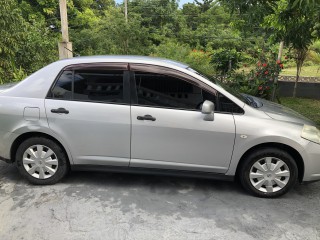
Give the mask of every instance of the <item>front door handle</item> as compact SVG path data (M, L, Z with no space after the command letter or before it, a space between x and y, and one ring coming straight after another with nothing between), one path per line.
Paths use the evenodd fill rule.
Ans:
M143 120L156 121L156 118L155 118L150 115L146 115L144 116L138 116L137 119L139 120Z
M69 114L69 111L64 108L60 108L56 109L51 109L52 114L53 113L62 114Z

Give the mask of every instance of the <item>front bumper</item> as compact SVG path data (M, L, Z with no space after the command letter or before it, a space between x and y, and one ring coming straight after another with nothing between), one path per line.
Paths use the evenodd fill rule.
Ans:
M318 181L320 180L320 145L312 142L308 142L305 149L304 156L305 154L304 160L305 170L303 180L303 182L307 182Z

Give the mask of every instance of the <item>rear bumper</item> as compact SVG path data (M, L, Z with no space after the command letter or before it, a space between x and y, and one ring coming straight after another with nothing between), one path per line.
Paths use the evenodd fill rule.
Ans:
M0 129L0 160L3 161L7 162L11 162L10 160L11 156L10 155L11 147L17 135L13 133L9 132L2 132Z

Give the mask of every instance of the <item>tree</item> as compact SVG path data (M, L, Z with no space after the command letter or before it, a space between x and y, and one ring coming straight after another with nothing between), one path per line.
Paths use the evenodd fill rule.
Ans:
M218 0L222 5L229 9L230 13L236 17L232 23L238 30L240 30L245 37L250 36L258 36L265 33L263 28L261 28L261 23L263 23L264 17L268 15L273 13L273 8L275 5L277 0Z
M289 2L285 0L280 0L274 8L274 13L269 15L270 16L265 17L265 26L274 32L272 34L272 39L277 42L282 41L293 50L297 68L295 85L294 86L293 97L296 97L296 92L300 74L302 66L306 58L309 46L311 45L316 38L312 33L315 25L314 18L316 8L310 6L308 7L301 8L297 5L293 5Z
M120 8L111 7L104 11L104 16L101 16L97 22L86 28L81 30L77 29L71 29L71 38L74 43L74 50L82 55L90 55L121 54L139 54L144 55L149 53L150 42L148 39L148 33L146 28L142 24L141 16L131 13L127 23Z
M194 1L200 8L202 12L205 12L210 9L213 3L215 3L215 0L204 0L200 1L198 0L194 0Z
M229 50L227 49L219 49L212 54L212 63L215 68L217 72L223 76L230 72L235 70L240 67L239 66L239 62L241 61L241 54L234 49Z
M200 22L199 23L200 12L200 8L193 3L186 3L185 5L184 3L182 10L182 14L184 17L186 21L187 27L191 29L191 30L195 30L198 26Z
M312 9L313 16L308 16L312 18L313 18L314 25L312 29L313 29L312 35L315 37L319 38L320 36L320 0L289 0L289 7L295 9L295 8L299 8L304 11L308 12L310 15L310 9Z
M0 45L0 83L10 82L23 79L27 75L37 70L47 64L57 59L57 39L55 35L50 32L41 14L35 12L32 14L26 14L28 7L24 3L18 4L17 0L5 0L0 6L0 34L1 38ZM22 6L25 7L24 12L20 10ZM27 19L23 19L24 15Z
M317 65L318 67L319 65L318 72L320 69L320 41L317 41L310 47L307 59L311 61Z
M181 29L180 14L178 14L178 3L174 0L133 0L129 5L129 19L131 13L136 14L141 16L141 22L142 26L148 29L148 38L151 40L153 44L158 45L162 42L169 38L175 38L177 34Z
M182 29L178 35L178 40L189 45L194 48L207 49L214 49L225 48L232 49L234 48L239 49L247 46L244 44L238 30L237 30L229 23L234 19L223 7L218 4L211 4L211 8L204 12L201 11L201 7L194 4L189 3L184 5L182 11L182 15L185 19L186 23L185 29Z
M52 32L46 25L44 20L39 20L37 21L27 22L24 31L26 33L23 39L20 40L19 48L15 55L15 61L17 65L24 69L25 73L28 74L32 73L52 62L58 60L58 52L57 43L59 39L59 34Z
M26 24L24 20L21 16L21 13L17 6L16 0L4 0L0 5L0 34L1 38L0 43L0 83L2 84L6 82L12 81L13 73L17 67L14 60L15 59L15 55L18 50L22 40L26 34L23 29Z

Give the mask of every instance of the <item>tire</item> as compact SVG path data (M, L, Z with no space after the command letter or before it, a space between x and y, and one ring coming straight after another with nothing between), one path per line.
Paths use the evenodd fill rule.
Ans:
M69 171L69 162L67 157L64 151L56 142L46 138L42 137L33 137L28 139L21 143L16 152L16 164L19 171L30 183L37 185L49 185L54 184L64 178Z
M253 152L246 157L240 166L238 174L241 184L245 190L255 196L265 198L275 198L283 195L289 191L295 184L298 178L298 170L297 165L292 156L285 151L275 148L262 148Z

